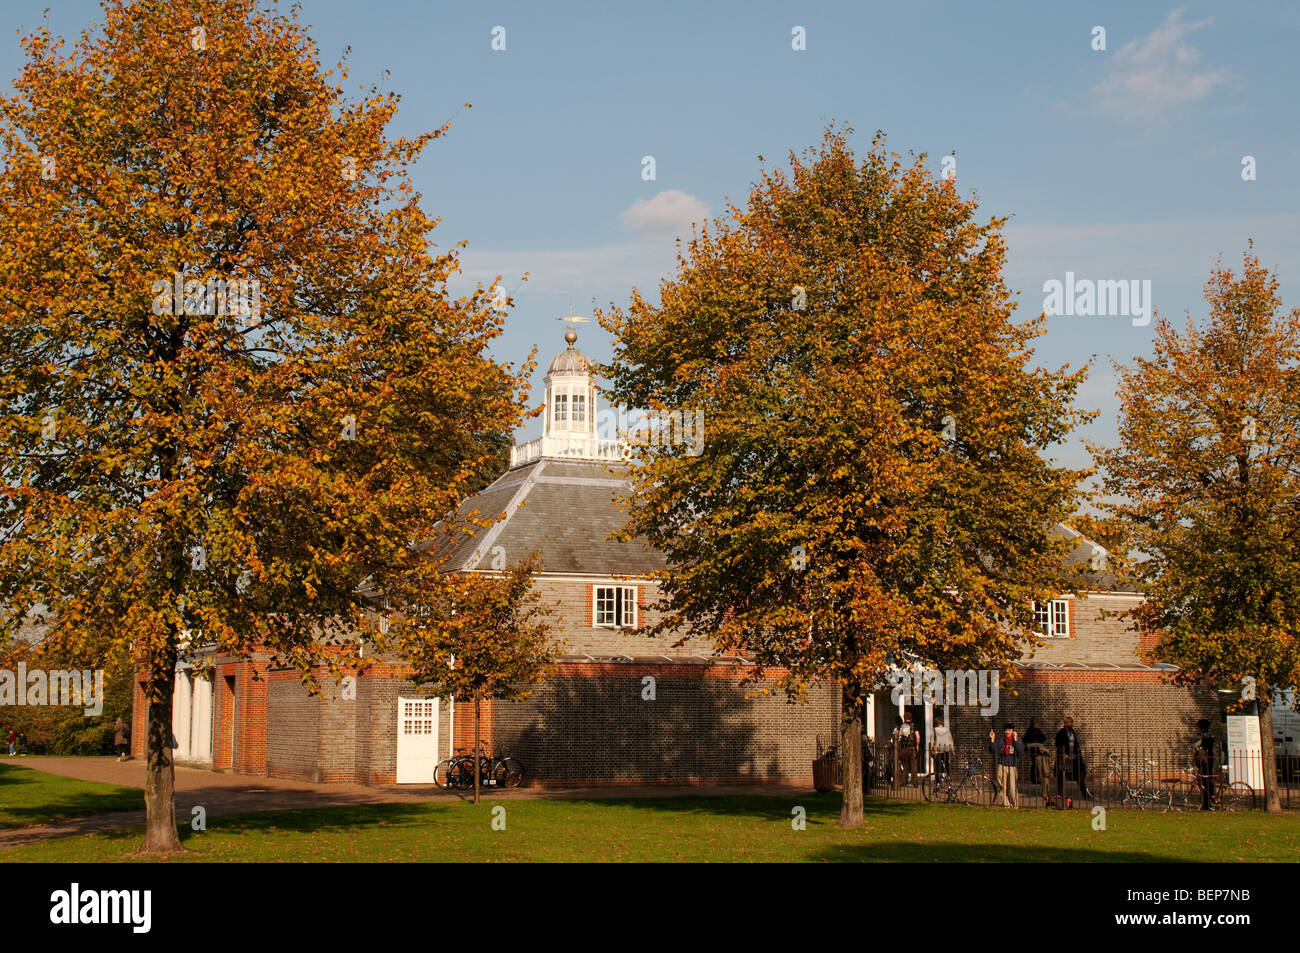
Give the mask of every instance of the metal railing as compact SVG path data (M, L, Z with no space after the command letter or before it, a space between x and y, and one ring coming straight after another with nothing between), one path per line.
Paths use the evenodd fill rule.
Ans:
M1262 755L1236 753L1216 758L1221 763L1210 768L1196 763L1191 748L1086 752L1078 761L1059 756L1053 745L1026 748L1016 759L1014 793L1007 796L1019 807L1061 808L1100 805L1110 808L1164 811L1200 809L1205 803L1213 810L1232 812L1265 808ZM928 758L931 770L921 774L921 752L913 759L887 742L864 745L864 787L872 795L888 798L993 805L1002 805L1003 793L995 756L986 745L960 746L945 758L932 753ZM1300 810L1300 757L1277 755L1278 794L1283 809Z
M625 449L627 445L625 441L604 439L580 433L562 436L545 435L523 444L511 448L510 464L512 468L546 457L610 461L626 459Z

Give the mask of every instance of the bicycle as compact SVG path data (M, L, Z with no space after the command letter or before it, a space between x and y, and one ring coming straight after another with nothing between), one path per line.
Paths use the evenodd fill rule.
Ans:
M481 746L477 753L480 770L480 785L490 787L518 787L522 782L525 773L522 763L512 757L490 756ZM444 788L460 790L474 788L474 767L476 759L474 754L459 753L435 766L434 781Z
M1250 785L1243 781L1224 782L1221 775L1212 780L1210 799L1210 810L1221 810L1225 812L1236 812L1253 809L1255 802L1255 791ZM1176 782L1180 809L1199 809L1203 803L1202 772L1192 763L1182 770L1183 777Z
M1089 788L1098 799L1113 800L1117 798L1121 792L1121 786L1120 779L1124 776L1126 767L1116 754L1107 751L1106 758L1107 769L1104 774L1096 771L1088 780Z
M1135 804L1139 810L1144 810L1147 805L1158 806L1163 814L1173 808L1173 786L1165 786L1151 777L1151 771L1156 762L1144 758L1145 764L1140 766L1122 762L1114 755L1108 753L1107 757L1110 767L1107 776L1107 780L1117 775L1121 790L1121 805Z
M922 781L922 793L926 801L934 801L942 798L944 803L991 804L993 795L993 785L989 778L981 772L979 763L972 759L964 767L965 775L955 783L951 775L927 775Z

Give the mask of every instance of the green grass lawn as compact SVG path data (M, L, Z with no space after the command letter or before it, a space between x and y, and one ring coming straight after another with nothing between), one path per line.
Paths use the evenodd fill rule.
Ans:
M144 809L143 792L139 789L61 777L34 770L40 763L40 758L26 758L21 764L0 762L0 829L22 827L95 814Z
M869 799L865 830L838 830L839 795L809 795L797 798L742 796L591 800L515 800L472 804L451 799L425 803L283 811L210 818L205 833L181 827L187 853L168 861L400 862L405 861L1106 861L1300 861L1300 812L1271 818L1259 812L1235 815L1161 814L1110 811L1105 831L1095 831L1087 810L1011 812L1007 810ZM142 837L139 829L66 838L0 850L0 860L78 862L133 860ZM791 810L797 804L807 809L806 830L793 830ZM493 807L505 808L506 830L492 830Z

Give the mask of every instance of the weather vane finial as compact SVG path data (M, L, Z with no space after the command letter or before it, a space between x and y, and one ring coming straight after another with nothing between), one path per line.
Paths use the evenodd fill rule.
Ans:
M572 303L572 287L571 285L570 294L569 315L562 317L556 319L568 322L568 330L565 332L564 339L571 350L577 341L577 334L573 326L577 323L583 323L587 322L588 318L584 316L577 316L573 314Z

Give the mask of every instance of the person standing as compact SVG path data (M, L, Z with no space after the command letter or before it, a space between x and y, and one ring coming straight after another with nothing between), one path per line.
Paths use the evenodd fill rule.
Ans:
M919 734L913 724L911 712L905 712L904 719L898 729L898 743L899 765L898 770L899 776L906 776L906 785L912 785L917 763L917 756L919 749Z
M942 716L936 713L934 717L934 738L929 747L934 760L934 773L936 778L947 777L951 775L951 756L955 749L954 740L951 730L944 724Z
M16 746L17 736L11 726L8 730L7 743L8 741L8 753L11 757L16 755Z
M20 730L17 738L19 756L28 756L28 739L25 730Z
M989 746L996 759L997 771L997 783L999 790L999 802L1003 807L1018 808L1016 793L1018 759L1023 750L1023 744L1011 723L1005 723L1003 737L999 739L993 729L989 733Z
M875 781L874 775L875 759L872 744L864 726L861 735L861 749L862 753L861 770L864 792L869 791Z
M1057 752L1056 777L1058 796L1064 799L1065 777L1067 770L1077 783L1082 797L1086 800L1092 800L1086 785L1086 773L1081 740L1074 728L1071 716L1065 716L1062 728L1058 731L1055 741ZM1065 800L1065 806L1072 806L1071 800Z
M114 726L114 743L118 756L119 762L127 760L127 753L129 745L129 738L123 717L119 715Z
M898 752L900 731L903 723L901 718L895 716L895 725L891 733L887 748L887 759L885 769L885 777L886 783L893 786L897 777L899 759Z
M1050 798L1048 794L1048 749L1046 745L1046 735L1039 726L1037 717L1031 717L1027 731L1023 739L1030 759L1031 775L1031 784L1040 787L1045 803L1050 803Z
M1195 741L1193 750L1197 774L1202 793L1202 811L1211 811L1213 797L1215 740L1210 731L1210 721L1203 718L1198 721L1199 736Z

